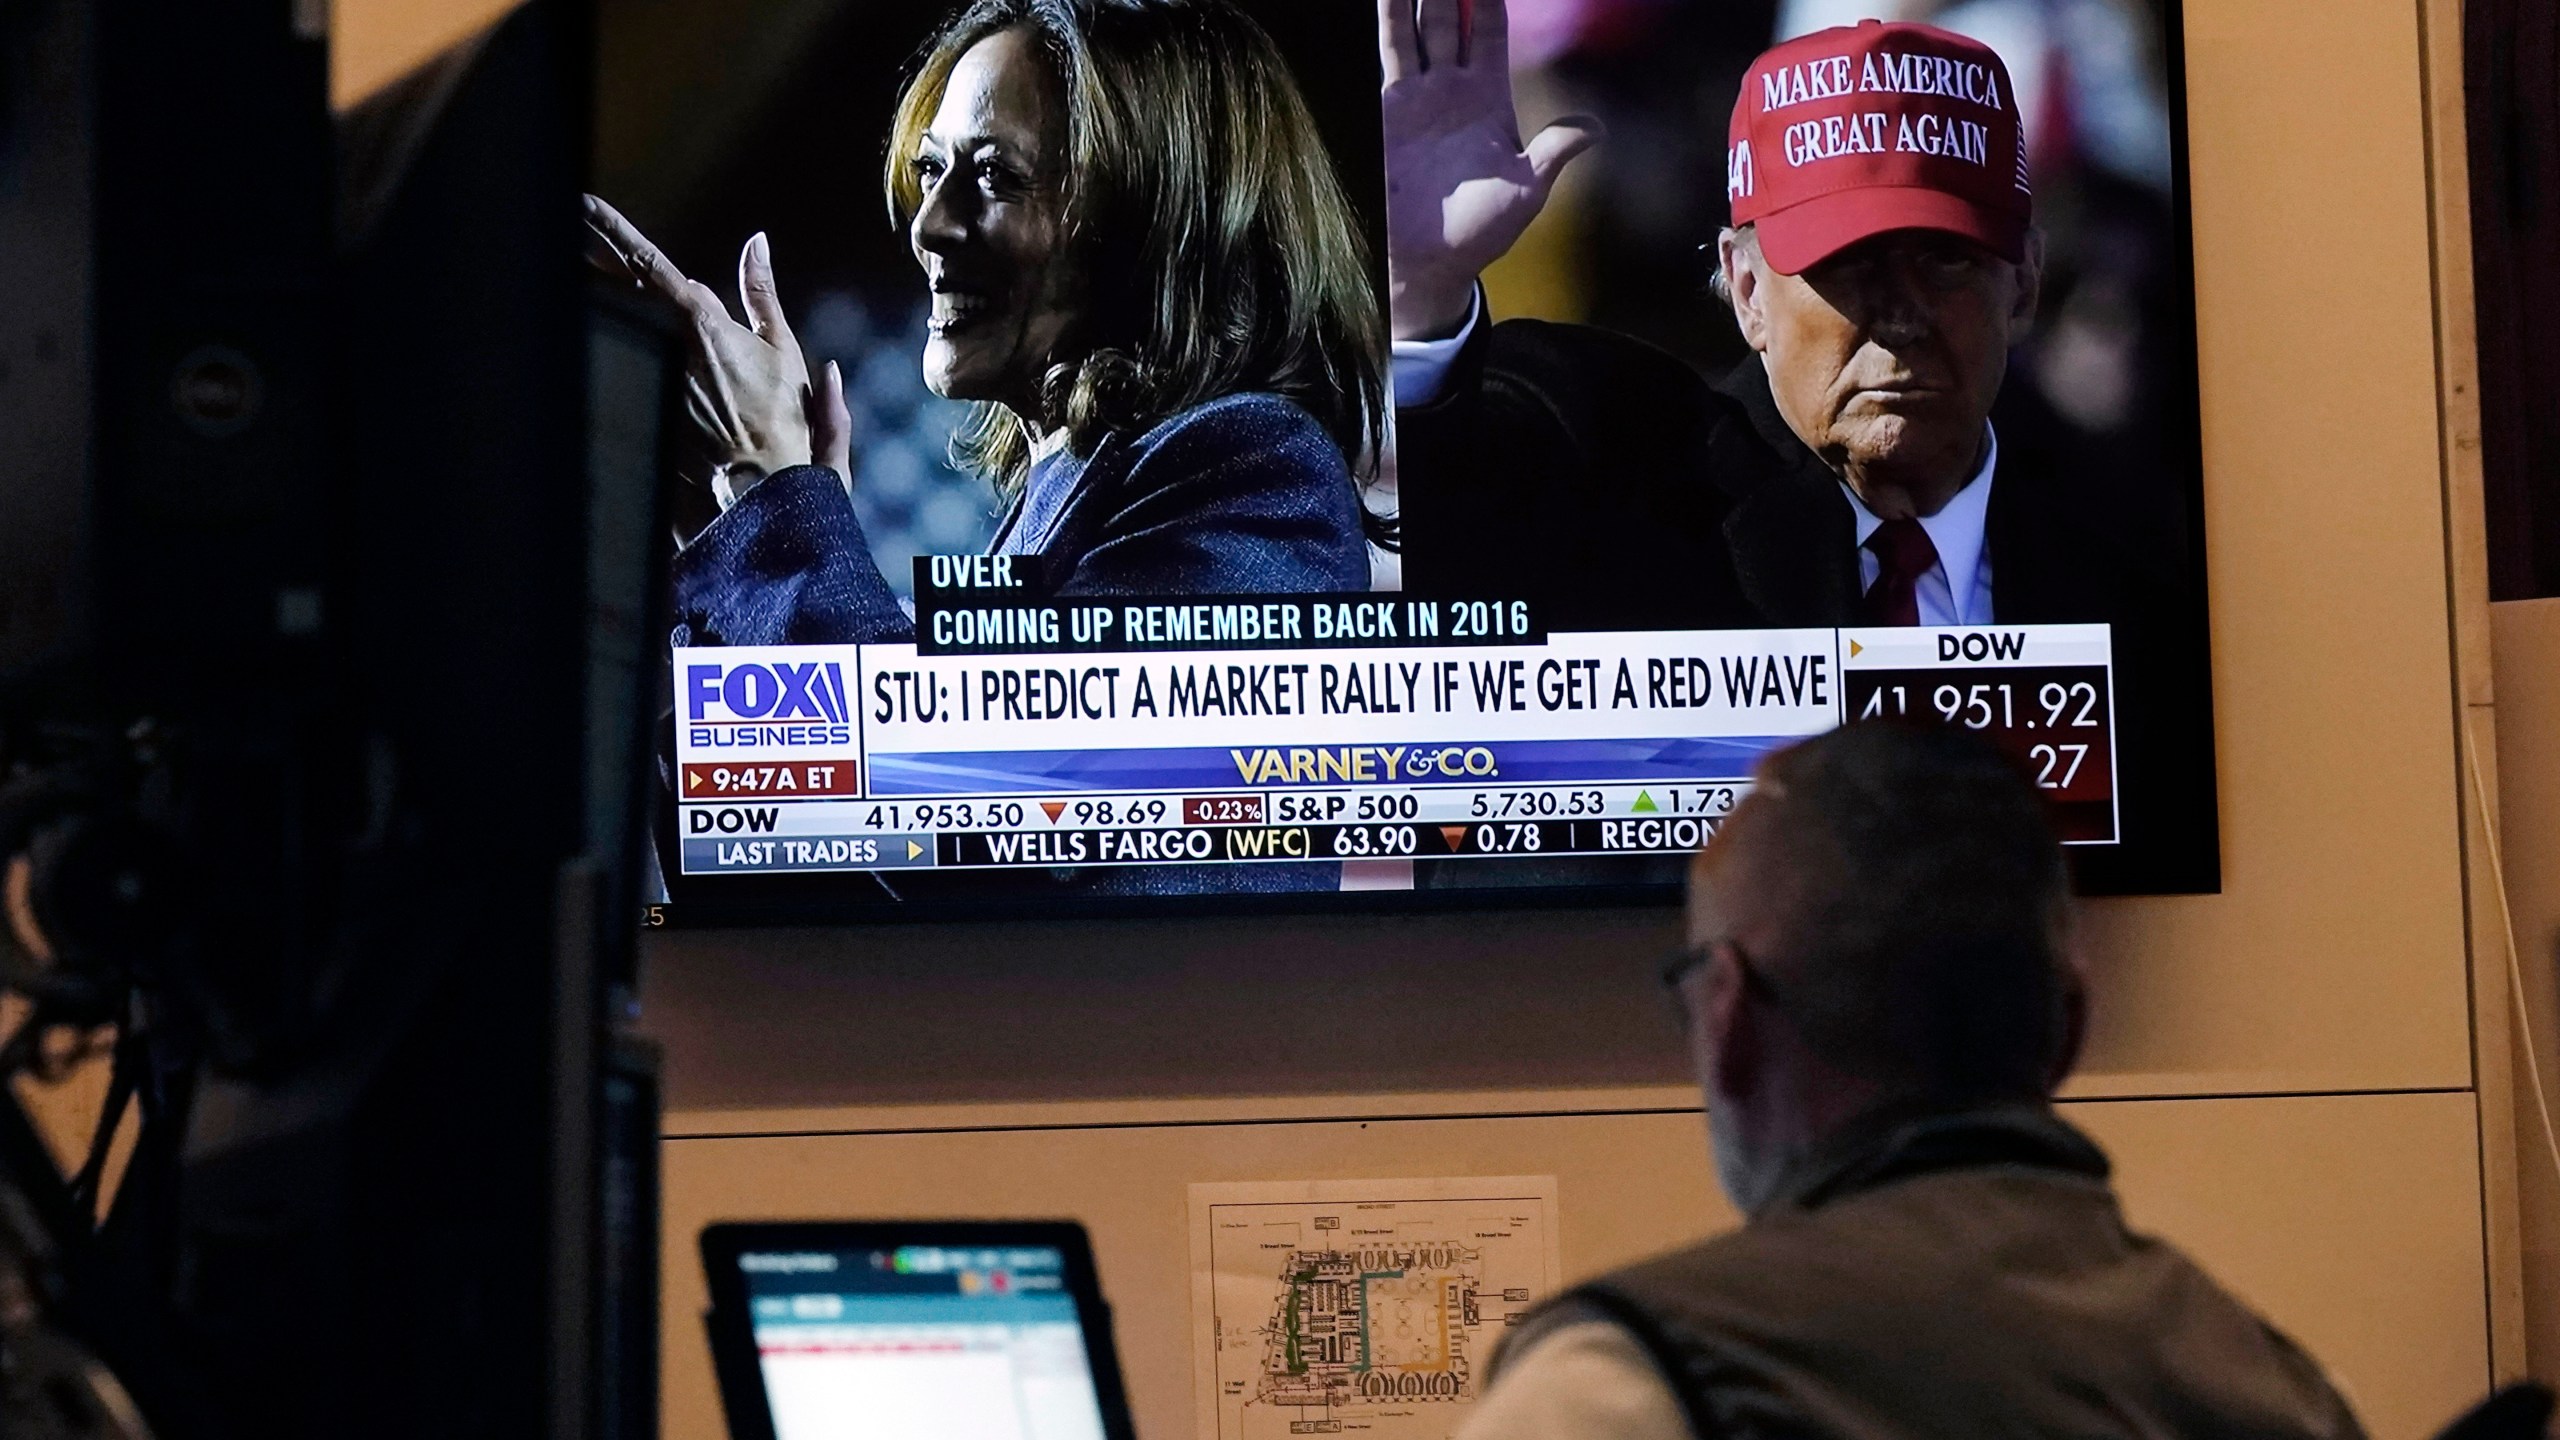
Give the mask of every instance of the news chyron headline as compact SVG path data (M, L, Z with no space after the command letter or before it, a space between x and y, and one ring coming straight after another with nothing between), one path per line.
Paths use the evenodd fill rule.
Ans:
M925 656L1158 651L1492 646L1541 643L1546 636L1531 604L1521 599L1448 599L1380 593L1306 595L1050 596L1034 582L1030 557L998 556L918 556L915 563L916 652Z
M677 649L677 815L686 875L879 868L1382 859L1683 850L1698 845L1747 790L1756 761L1772 749L1851 720L1881 715L1928 716L1986 732L2037 775L2075 843L2116 841L2111 638L2105 625L1592 632L1546 633L1526 601L1368 594L1199 597L1048 597L1006 556L920 561L915 642Z

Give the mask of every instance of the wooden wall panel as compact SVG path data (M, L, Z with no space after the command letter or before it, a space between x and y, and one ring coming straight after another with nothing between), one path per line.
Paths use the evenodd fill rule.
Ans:
M328 0L331 29L331 88L333 104L343 109L360 101L451 46L490 26L516 7L520 0Z
M2500 981L2519 991L2515 1118L2530 1372L2547 1381L2560 1379L2560 1152L2560 1142L2546 1126L2560 1102L2560 599L2505 602L2493 606L2499 744L2494 785L2498 795L2504 881L2510 913L2515 954L2505 955L2508 935L2497 935L2489 949L2517 967Z

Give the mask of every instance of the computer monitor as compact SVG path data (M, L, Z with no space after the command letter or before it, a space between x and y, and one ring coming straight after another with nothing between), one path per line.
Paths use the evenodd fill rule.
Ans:
M713 1297L709 1326L733 1437L747 1440L1130 1440L1131 1430L1104 1306L1084 1231L1072 1223L918 1222L721 1225L706 1228L700 1243Z

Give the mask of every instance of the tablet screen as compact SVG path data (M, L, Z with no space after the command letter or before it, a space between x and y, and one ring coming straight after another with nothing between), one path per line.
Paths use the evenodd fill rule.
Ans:
M1106 1431L1076 1299L1067 1282L1065 1255L1055 1246L960 1247L909 1245L839 1251L749 1250L739 1255L753 1337L776 1440L928 1440L1103 1440Z

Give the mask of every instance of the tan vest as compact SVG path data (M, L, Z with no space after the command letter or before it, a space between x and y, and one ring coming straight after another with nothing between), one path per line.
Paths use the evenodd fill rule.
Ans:
M1599 1313L1628 1327L1662 1367L1701 1440L1814 1437L1854 1440L2013 1437L2361 1437L2357 1421L2314 1361L2169 1245L2127 1230L2095 1145L2042 1107L2016 1107L1864 1125L1797 1170L1780 1198L1742 1230L1596 1280L1533 1316L1519 1338L1530 1341L1547 1322Z

